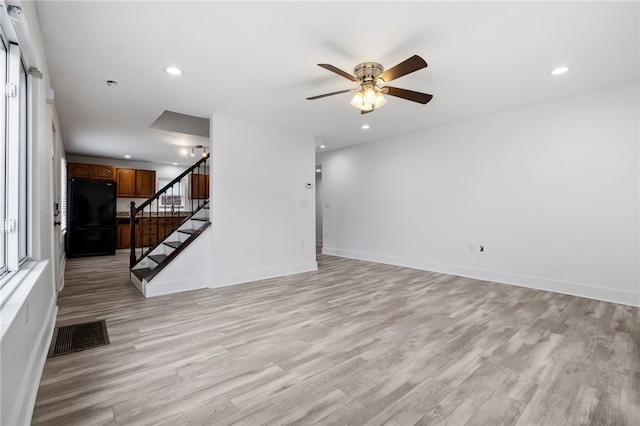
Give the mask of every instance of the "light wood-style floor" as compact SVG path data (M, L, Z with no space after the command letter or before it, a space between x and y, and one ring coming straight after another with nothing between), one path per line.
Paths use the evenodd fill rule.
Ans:
M640 314L638 308L417 270L319 255L320 271L218 289L196 291L145 300L128 281L126 252L114 256L68 260L65 287L59 296L58 325L106 319L111 345L47 360L33 417L33 424L66 425L119 424L279 425L288 424L354 425L358 424L435 425L640 425Z

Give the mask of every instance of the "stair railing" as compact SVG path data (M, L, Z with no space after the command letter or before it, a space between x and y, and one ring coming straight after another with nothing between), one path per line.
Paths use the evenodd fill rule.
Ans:
M209 153L182 173L136 208L134 200L130 205L130 268L159 245L170 234L175 231L178 227L207 203L209 198ZM187 191L185 179L187 177L189 189Z

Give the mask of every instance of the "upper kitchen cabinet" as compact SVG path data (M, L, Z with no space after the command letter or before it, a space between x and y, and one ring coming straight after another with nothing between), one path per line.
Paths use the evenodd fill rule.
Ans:
M127 169L117 168L117 197L130 197L132 198L136 196L136 183L135 179L136 175L136 171L133 169Z
M155 191L155 184L156 172L154 171L145 170L125 169L120 168L117 170L118 182L117 196L121 197L140 198L148 198L154 195Z
M156 171L140 170L136 170L136 197L142 197L147 198L152 197L155 193Z
M78 178L100 180L117 180L116 173L116 167L108 165L100 165L77 163L67 163L67 178Z
M192 174L191 177L190 187L190 191L191 199L209 199L209 188L210 182L208 174Z

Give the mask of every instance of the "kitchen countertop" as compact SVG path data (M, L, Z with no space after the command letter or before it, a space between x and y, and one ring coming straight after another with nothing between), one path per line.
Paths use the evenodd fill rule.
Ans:
M185 217L190 215L190 212L181 211L172 213L170 212L151 212L150 216L146 211L144 214L144 218L155 217ZM117 219L129 219L129 212L117 212L116 215Z

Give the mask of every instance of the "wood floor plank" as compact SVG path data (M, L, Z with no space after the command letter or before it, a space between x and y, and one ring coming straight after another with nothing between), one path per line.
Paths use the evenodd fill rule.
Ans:
M145 299L128 280L128 252L120 251L114 256L68 259L65 274L65 287L59 295L57 326L105 319L110 339L110 345L47 359L33 415L33 425L101 424L124 425L170 424L227 425L300 424L338 425L353 424L554 425L567 424L640 426L640 317L639 308L431 272L322 255L318 255L319 271L214 289L206 289Z

